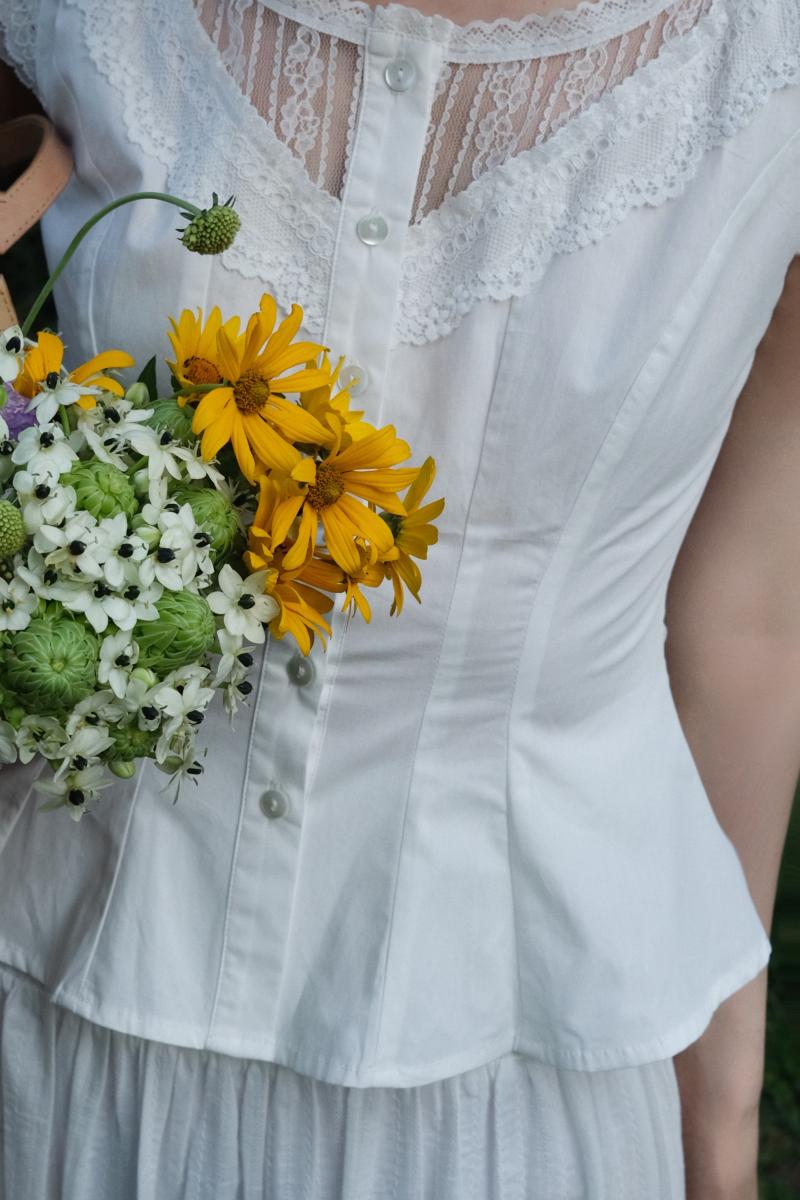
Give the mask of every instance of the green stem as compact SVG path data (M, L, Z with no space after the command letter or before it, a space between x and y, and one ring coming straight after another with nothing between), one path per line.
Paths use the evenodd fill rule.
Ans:
M59 411L60 419L63 430L68 439L72 431L70 423L69 415L65 406L59 405Z
M107 214L124 205L142 199L154 199L169 203L196 216L202 211L194 205L169 194L157 192L139 192L122 197L108 204L85 223L72 240L59 263L50 276L36 298L22 326L23 334L27 336L35 320L54 285L86 234Z
M207 393L216 389L230 385L224 382L217 382L219 383L201 384L193 385L189 387L181 389L173 395L172 399L176 399L180 396L185 396L200 393Z

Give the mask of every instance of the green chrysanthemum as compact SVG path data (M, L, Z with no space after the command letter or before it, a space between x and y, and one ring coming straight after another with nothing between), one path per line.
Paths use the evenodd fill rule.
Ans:
M25 544L26 536L22 516L20 510L7 500L0 500L0 559L8 559L21 550Z
M110 735L114 740L114 745L105 753L109 760L131 761L135 759L152 756L158 735L150 731L139 729L135 726L115 727L110 730Z
M129 519L139 510L134 490L127 476L113 465L94 460L77 463L59 482L74 487L77 497L78 507L87 511L98 520L114 516L123 511Z
M160 676L197 661L214 648L216 635L216 623L210 608L202 597L190 592L164 592L157 605L159 615L156 620L139 622L134 628L133 638L139 645L139 665L150 668Z
M227 498L214 488L201 488L178 484L170 497L180 504L190 503L197 525L211 536L210 553L215 566L219 566L231 552L240 529L235 511Z
M212 194L212 208L201 210L198 214L182 213L190 222L181 232L181 241L189 250L201 254L218 254L228 249L233 243L241 225L240 219L233 207L233 196L220 205L216 192Z
M170 397L157 399L152 405L153 414L145 423L155 429L166 429L177 441L191 443L197 441L197 436L193 432L191 427L194 409L189 407L179 407L175 400Z
M27 711L49 716L61 716L70 712L74 706L96 689L96 666L99 653L99 641L82 621L65 618L52 619L44 617L33 619L26 629L15 634L13 642L5 648L0 659L4 685Z

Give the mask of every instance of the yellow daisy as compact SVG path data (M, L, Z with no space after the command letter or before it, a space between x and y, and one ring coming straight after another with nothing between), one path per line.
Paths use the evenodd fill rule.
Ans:
M372 433L376 432L375 427L363 420L364 411L351 410L350 406L352 398L347 387L340 388L334 395L333 388L346 357L341 356L331 373L327 383L304 394L301 398L301 405L322 423L328 426L337 438L337 448ZM323 353L321 366L325 370L331 370L327 353ZM306 363L310 367L317 365L313 360Z
M317 635L324 643L332 631L324 616L333 607L333 599L317 589L343 590L344 584L341 572L336 568L326 571L325 565L309 574L306 569L310 564L304 564L292 571L282 570L283 548L273 551L270 534L257 523L266 516L265 495L273 482L262 478L259 510L249 531L249 547L244 556L249 571L267 570L265 590L278 602L279 612L269 625L270 632L280 640L288 633L292 635L303 653L308 654Z
M423 560L427 558L428 547L435 544L438 539L438 531L432 523L443 511L445 502L443 498L420 507L420 503L429 490L436 473L435 461L430 456L423 464L416 479L409 488L402 502L405 511L403 515L388 513L384 518L394 535L394 546L383 561L386 577L391 579L394 591L394 598L391 610L391 615L400 614L403 606L403 583L416 600L420 602L419 592L422 581L421 573L412 556Z
M37 344L26 353L22 370L14 382L15 390L32 400L29 408L36 410L38 423L43 424L52 420L59 408L75 404L84 409L94 408L96 401L92 389L105 390L122 397L125 390L122 384L104 372L132 366L135 360L124 351L110 350L100 353L70 372L63 369L64 345L58 335L42 330L37 337Z
M319 522L323 525L327 548L334 561L347 573L355 575L361 568L361 557L353 541L360 536L384 556L391 550L394 539L388 524L369 505L377 504L388 511L404 515L406 511L396 493L410 485L417 476L418 468L393 468L412 454L408 444L397 438L394 426L387 426L316 462L309 457L295 468L295 480L302 476L306 484L291 484L290 494L277 505L272 517L271 531L276 545L284 540L299 514L300 520L293 546L287 551L284 562L289 569L307 560L316 544Z
M303 309L295 303L290 313L273 332L277 308L272 297L264 295L259 312L251 316L244 334L234 338L223 325L218 331L216 345L223 376L222 384L205 393L197 404L192 425L194 433L202 434L201 451L203 458L210 461L229 441L245 478L254 483L260 465L289 475L302 458L292 441L324 445L330 439L330 432L299 405L286 400L284 393L303 393L326 382L326 373L318 368L305 368L288 375L282 374L324 348L307 340L291 343L302 321Z
M173 318L169 318L173 330L168 335L175 357L166 361L173 375L184 388L193 384L203 385L223 382L223 376L216 343L219 330L224 327L232 339L237 337L240 323L238 315L223 323L219 306L214 306L204 323L202 309L182 311L177 322ZM178 403L182 406L186 404L188 396L178 396Z

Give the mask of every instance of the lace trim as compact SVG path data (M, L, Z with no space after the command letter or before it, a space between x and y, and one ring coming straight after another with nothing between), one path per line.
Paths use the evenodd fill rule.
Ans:
M8 62L24 85L35 92L37 87L35 55L39 0L5 0L2 27L0 31L0 58Z
M428 15L406 4L392 2L372 8L363 0L260 0L266 7L345 40L363 42L370 28L435 42L444 46L450 62L481 62L529 59L568 52L616 37L642 24L667 8L671 0L583 0L573 9L553 9L548 14L531 13L520 19L500 18L492 21L474 20L462 25L440 15Z
M600 239L637 206L656 206L684 191L707 152L739 131L777 88L800 82L800 9L794 0L716 0L694 27L538 147L522 153L473 181L470 186L409 230L393 342L420 344L448 335L477 302L486 299L502 301L527 292L557 254L571 252Z
M477 302L525 294L555 256L597 241L635 207L659 204L683 191L697 171L704 152L739 131L776 88L800 81L800 12L796 0L711 0L710 8L687 33L666 42L659 53L536 146L491 169L408 228L393 343L422 344L448 335ZM302 164L248 103L210 43L188 0L185 13L175 1L139 0L117 4L112 24L102 0L65 0L83 12L85 38L95 64L120 97L129 138L165 165L169 190L192 196L198 178L221 179L237 194L244 230L222 262L245 277L267 282L284 310L300 296L309 336L321 336L340 210L340 201L313 183Z

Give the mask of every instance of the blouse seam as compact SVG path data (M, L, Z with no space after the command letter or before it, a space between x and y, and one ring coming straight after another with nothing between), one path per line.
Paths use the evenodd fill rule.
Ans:
M476 492L482 458L481 454L476 465L461 537L461 544L456 565L446 614L442 623L442 630L430 684L420 715L410 765L409 780L404 803L402 823L394 871L386 948L383 958L383 975L376 1019L376 1030L373 1042L371 1063L376 1056L382 1033L387 979L395 928L395 913L407 826L409 805L416 771L418 750L429 707L438 676L440 663L449 624L449 618L455 598L466 541L470 515ZM499 378L499 371L495 376L483 426L484 437L496 401ZM501 346L498 355L498 361L502 361L502 355L507 339L511 311L510 306L506 313Z
M85 965L81 973L76 994L79 1000L83 996L89 973L94 962L101 939L106 926L121 873L136 807L146 770L142 768L139 773L131 800L123 834L108 891L92 942L90 951ZM52 998L57 999L62 994L63 984L55 989Z
M270 635L267 634L259 672L257 699L253 713L248 738L245 770L242 784L239 811L226 893L225 912L220 950L219 963L216 976L212 1005L205 1031L204 1044L206 1048L213 1035L227 954L233 896L237 872L239 850L250 779L256 729L263 699L263 680L271 643Z
M562 528L558 541L537 586L537 597L547 574L551 571L564 537L574 517L576 508L596 471L599 458L617 429L626 409L631 405L641 401L645 409L654 401L659 384L650 396L640 394L638 390L643 375L655 357L662 352L665 340L669 338L683 314L687 300L709 264L716 255L717 248L739 216L751 196L759 187L763 179L800 136L800 131L796 131L776 151L748 187L728 216L705 255L702 264L692 275L691 279L673 306L671 312L622 398L605 434L585 472ZM510 754L510 722L519 682L519 664L509 707L509 722L507 728L507 754ZM541 672L541 660L536 671L535 681L531 679L532 699L537 697ZM536 605L535 600L530 612L523 643L527 640L535 613ZM645 413L630 433L628 441L634 438L641 426ZM609 472L615 463L613 459L608 468L600 496L609 483ZM550 623L557 606L557 597L551 604ZM572 550L572 559L580 548L577 544Z

